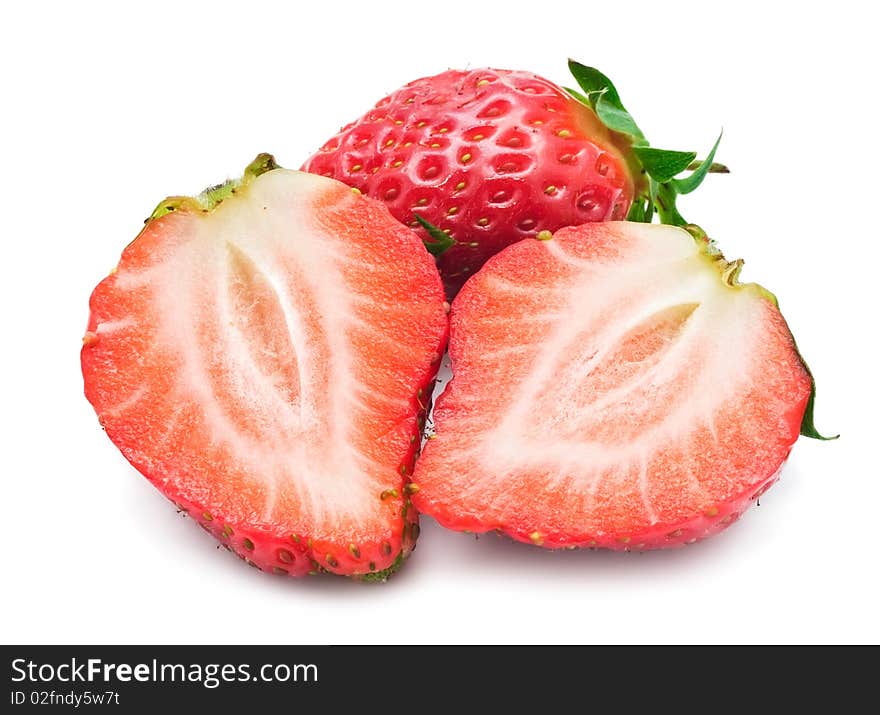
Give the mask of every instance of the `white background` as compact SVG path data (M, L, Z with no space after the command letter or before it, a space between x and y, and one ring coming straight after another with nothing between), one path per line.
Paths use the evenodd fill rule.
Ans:
M855 3L692 3L351 3L13 3L0 26L2 243L2 535L0 639L5 642L749 642L878 641L878 510L877 245L877 38ZM837 443L798 442L781 481L733 528L714 539L684 550L651 554L553 553L503 541L450 533L425 518L419 548L403 572L382 587L329 578L284 581L245 567L184 518L134 471L105 437L83 395L78 355L90 290L107 273L154 205L167 194L194 193L240 171L260 151L274 151L280 163L294 169L336 129L406 81L453 67L525 68L567 84L565 60L569 55L605 70L654 145L706 151L723 125L726 133L717 157L733 168L731 176L713 177L681 207L716 238L729 258L746 257L745 278L773 289L818 380L817 425L843 435Z

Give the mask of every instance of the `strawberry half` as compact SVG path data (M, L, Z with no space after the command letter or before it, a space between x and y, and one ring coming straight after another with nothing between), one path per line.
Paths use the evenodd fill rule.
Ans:
M614 222L563 229L549 240L525 240L496 255L465 286L452 306L450 348L454 376L433 411L436 434L427 444L414 474L415 506L451 529L479 532L498 530L518 540L548 547L597 547L613 549L645 549L686 544L724 529L776 480L799 432L817 437L812 421L813 382L773 296L758 285L736 282L742 261L728 263L711 245L676 227Z
M276 168L271 156L261 154L240 179L209 190L197 198L170 198L160 204L139 236L125 249L117 269L95 289L81 358L86 393L108 435L127 459L172 501L252 566L280 574L299 575L321 571L381 580L400 564L418 536L417 516L403 489L417 452L426 400L447 337L447 315L441 283L432 259L416 236L393 219L384 207L332 180Z
M453 70L413 81L384 98L360 119L345 126L302 165L304 170L340 180L385 203L397 219L419 230L434 254L450 298L487 259L513 242L571 225L628 218L649 223L656 207L663 223L684 224L674 205L675 194L695 190L705 171L727 171L722 165L713 165L714 148L702 172L674 181L677 173L702 166L693 153L653 149L623 106L611 81L597 70L570 60L569 66L582 91L565 89L533 73L485 68L468 71Z

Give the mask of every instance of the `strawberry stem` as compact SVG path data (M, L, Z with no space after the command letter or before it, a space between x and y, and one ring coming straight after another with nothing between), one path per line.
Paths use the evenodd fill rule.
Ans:
M712 162L708 170L709 173L721 173L726 174L731 172L726 165L716 162ZM693 171L701 167L704 162L701 160L696 160L687 167L687 170Z

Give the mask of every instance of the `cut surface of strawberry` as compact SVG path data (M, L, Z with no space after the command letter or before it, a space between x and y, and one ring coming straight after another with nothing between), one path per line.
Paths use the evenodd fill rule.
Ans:
M442 286L432 258L414 233L394 220L383 206L333 180L276 168L271 156L261 154L241 179L210 190L197 198L171 198L160 204L139 236L125 250L117 269L94 290L82 357L85 391L111 441L156 487L235 552L260 569L293 575L320 571L382 579L412 547L418 533L417 518L403 490L419 445L421 414L445 344L448 323Z
M547 547L654 548L687 544L723 529L775 480L803 426L812 430L812 380L772 295L758 285L737 283L741 261L728 263L714 248L679 227L613 222L562 229L549 240L526 239L495 256L464 287L452 305L450 351L454 376L433 411L436 434L427 443L414 475L416 507L449 528L477 532L497 530L518 540Z

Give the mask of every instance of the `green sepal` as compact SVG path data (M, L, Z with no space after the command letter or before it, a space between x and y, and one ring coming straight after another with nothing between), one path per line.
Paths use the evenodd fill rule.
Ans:
M595 68L586 66L570 58L568 64L570 71L583 91L584 95L574 94L583 102L587 103L596 113L606 126L614 131L631 136L638 141L634 143L644 143L645 137L633 118L625 108L614 85L609 78Z
M186 196L173 196L165 199L159 203L144 222L146 224L167 214L182 210L199 210L200 206L197 200L192 197Z
M159 203L145 222L146 223L177 211L210 211L224 200L235 193L238 189L247 185L254 179L261 175L279 167L272 155L267 153L261 153L246 167L241 178L229 180L223 183L207 188L196 197L184 196L175 196L167 198Z
M389 567L381 571L370 573L362 574L357 577L360 581L367 582L385 582L390 576L399 571L402 566L405 558L402 550Z
M681 214L676 205L677 194L671 184L671 182L665 182L659 184L655 201L654 201L660 221L663 224L684 227L689 223Z
M630 157L630 169L635 177L642 179L626 220L651 223L656 212L661 222L682 226L689 223L678 210L676 204L676 196L693 192L702 182L708 173L730 173L725 165L713 161L721 138L720 134L706 160L696 160L696 153L658 149L650 146L642 131L622 103L619 93L609 78L597 69L569 59L568 66L581 90L565 88L571 96L591 109L610 131L617 135L614 140ZM691 175L678 179L674 178L683 171L691 171Z
M789 327L788 331L801 364L808 375L810 380L810 392L800 426L800 435L810 438L825 441L837 440L841 435L824 436L815 428L814 417L816 386L815 379L811 370L799 348ZM754 286L779 310L779 302L774 294L762 286Z
M614 131L631 136L636 139L635 145L645 141L640 130L631 116L626 110L608 98L606 94L598 94L594 104L594 108L599 118L606 126Z
M659 185L657 181L649 176L648 193L646 201L645 218L645 222L650 223L653 221L653 217L657 210L657 205Z
M568 93L577 99L583 104L588 106L592 106L591 101L583 94L579 91L567 86L564 86L563 89Z
M838 439L841 435L825 436L820 433L815 426L814 419L814 413L816 393L816 386L815 379L810 369L795 343L795 348L803 366L810 377L810 382L811 386L810 393L802 419L800 430L800 434L806 437L823 441L830 441Z
M453 238L442 230L431 223L418 214L414 213L415 218L431 237L432 241L424 240L423 242L429 253L436 257L442 254L457 243Z
M818 432L814 423L814 410L816 391L815 381L811 376L811 390L803 417L799 433L803 436L823 441L829 441L838 439L841 435L825 436Z
M692 174L685 178L673 180L673 185L677 194L688 194L695 190L701 184L705 177L710 171L713 164L715 154L717 150L723 135L723 129L712 148L706 159L702 161Z
M658 182L667 182L686 169L696 158L696 152L684 152L667 150L646 146L634 146L633 151L647 173Z
M273 155L264 152L259 154L246 168L244 172L244 181L258 177L265 173L280 168Z
M634 222L640 222L645 223L649 222L646 218L646 202L642 200L635 200L632 204L626 218L627 221Z

